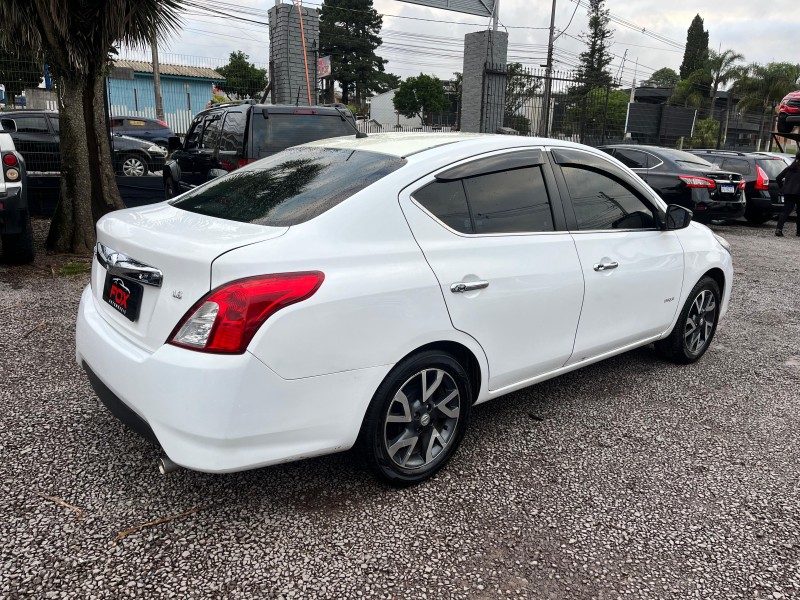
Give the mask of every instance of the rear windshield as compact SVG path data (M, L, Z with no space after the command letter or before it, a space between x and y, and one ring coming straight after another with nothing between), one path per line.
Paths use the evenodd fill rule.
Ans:
M769 179L775 179L787 165L782 159L757 159L756 162L766 173Z
M191 192L171 203L178 208L200 214L236 221L279 227L296 225L307 221L323 213L404 165L406 161L400 158L372 152L314 147L291 149L220 178Z
M253 150L256 157L262 158L290 147L321 139L344 136L351 136L355 134L354 126L342 119L341 115L299 114L271 114L266 118L254 112L253 119Z
M657 153L666 158L684 164L693 164L705 167L713 166L709 161L691 153L679 150L666 148L658 148Z

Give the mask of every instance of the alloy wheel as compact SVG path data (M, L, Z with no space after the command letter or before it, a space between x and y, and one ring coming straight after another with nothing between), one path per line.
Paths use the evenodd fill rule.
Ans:
M684 330L684 343L687 350L694 355L701 352L709 342L713 333L716 320L717 306L715 296L711 291L706 289L700 292L693 301L686 320Z
M129 157L124 160L122 167L123 174L126 176L137 176L135 177L143 176L145 172L145 166L141 159L134 157Z
M392 399L384 420L384 443L389 457L394 464L403 469L414 470L427 467L437 460L455 437L461 409L461 398L456 383L449 373L440 369L433 368L419 371L403 384Z

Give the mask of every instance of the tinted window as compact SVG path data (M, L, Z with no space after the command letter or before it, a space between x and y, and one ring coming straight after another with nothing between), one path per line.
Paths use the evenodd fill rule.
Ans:
M118 128L123 126L123 120L121 119L112 119L111 122L111 127L114 128Z
M616 149L614 152L614 157L616 158L626 166L630 168L647 168L647 155L643 152L635 150L621 149Z
M748 161L743 159L727 158L720 164L722 169L745 175L749 175L751 171L750 165Z
M255 112L253 122L253 151L256 156L261 157L272 153L281 151L289 147L320 139L356 134L353 127L338 115L270 114L268 119Z
M202 119L200 119L195 121L188 134L187 135L185 143L185 149L192 149L198 147L202 138L204 123Z
M563 166L562 169L572 201L579 230L601 230L655 228L656 224L652 210L632 191L611 177L599 172L572 166Z
M205 131L201 143L201 148L212 149L216 149L220 138L222 123L222 115L217 114L206 119L205 124Z
M16 116L11 119L15 122L18 133L49 133L49 130L45 116Z
M413 193L414 199L445 224L456 231L463 233L474 233L463 184L461 180L454 181L439 181L432 183Z
M475 233L504 233L554 231L554 226L548 197L540 167L529 167L468 178L463 181L473 216Z
M766 173L770 179L775 179L786 166L783 160L779 159L757 159L756 162Z
M245 129L246 114L241 112L231 111L226 114L222 131L220 146L221 151L241 153L243 149Z
M369 152L314 147L288 150L255 165L241 169L188 193L173 203L176 207L192 212L230 220L273 226L291 226L305 222L325 212L405 164L405 160L392 156Z

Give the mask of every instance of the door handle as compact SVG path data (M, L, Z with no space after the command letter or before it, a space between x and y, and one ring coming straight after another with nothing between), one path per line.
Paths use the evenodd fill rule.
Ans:
M600 263L594 264L593 269L598 272L608 270L615 269L620 265L616 262L611 262L609 263Z
M450 287L451 293L460 293L487 288L489 285L489 281L474 281L472 282L461 282L453 283Z

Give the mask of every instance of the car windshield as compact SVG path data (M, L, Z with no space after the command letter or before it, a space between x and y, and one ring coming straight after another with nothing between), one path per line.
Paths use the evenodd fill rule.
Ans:
M778 158L773 159L769 159L757 159L756 162L765 172L770 179L775 179L787 165L783 160Z
M235 221L279 227L296 225L316 217L404 165L406 161L398 157L365 151L312 147L291 149L220 178L191 192L171 203L178 208L196 213Z

